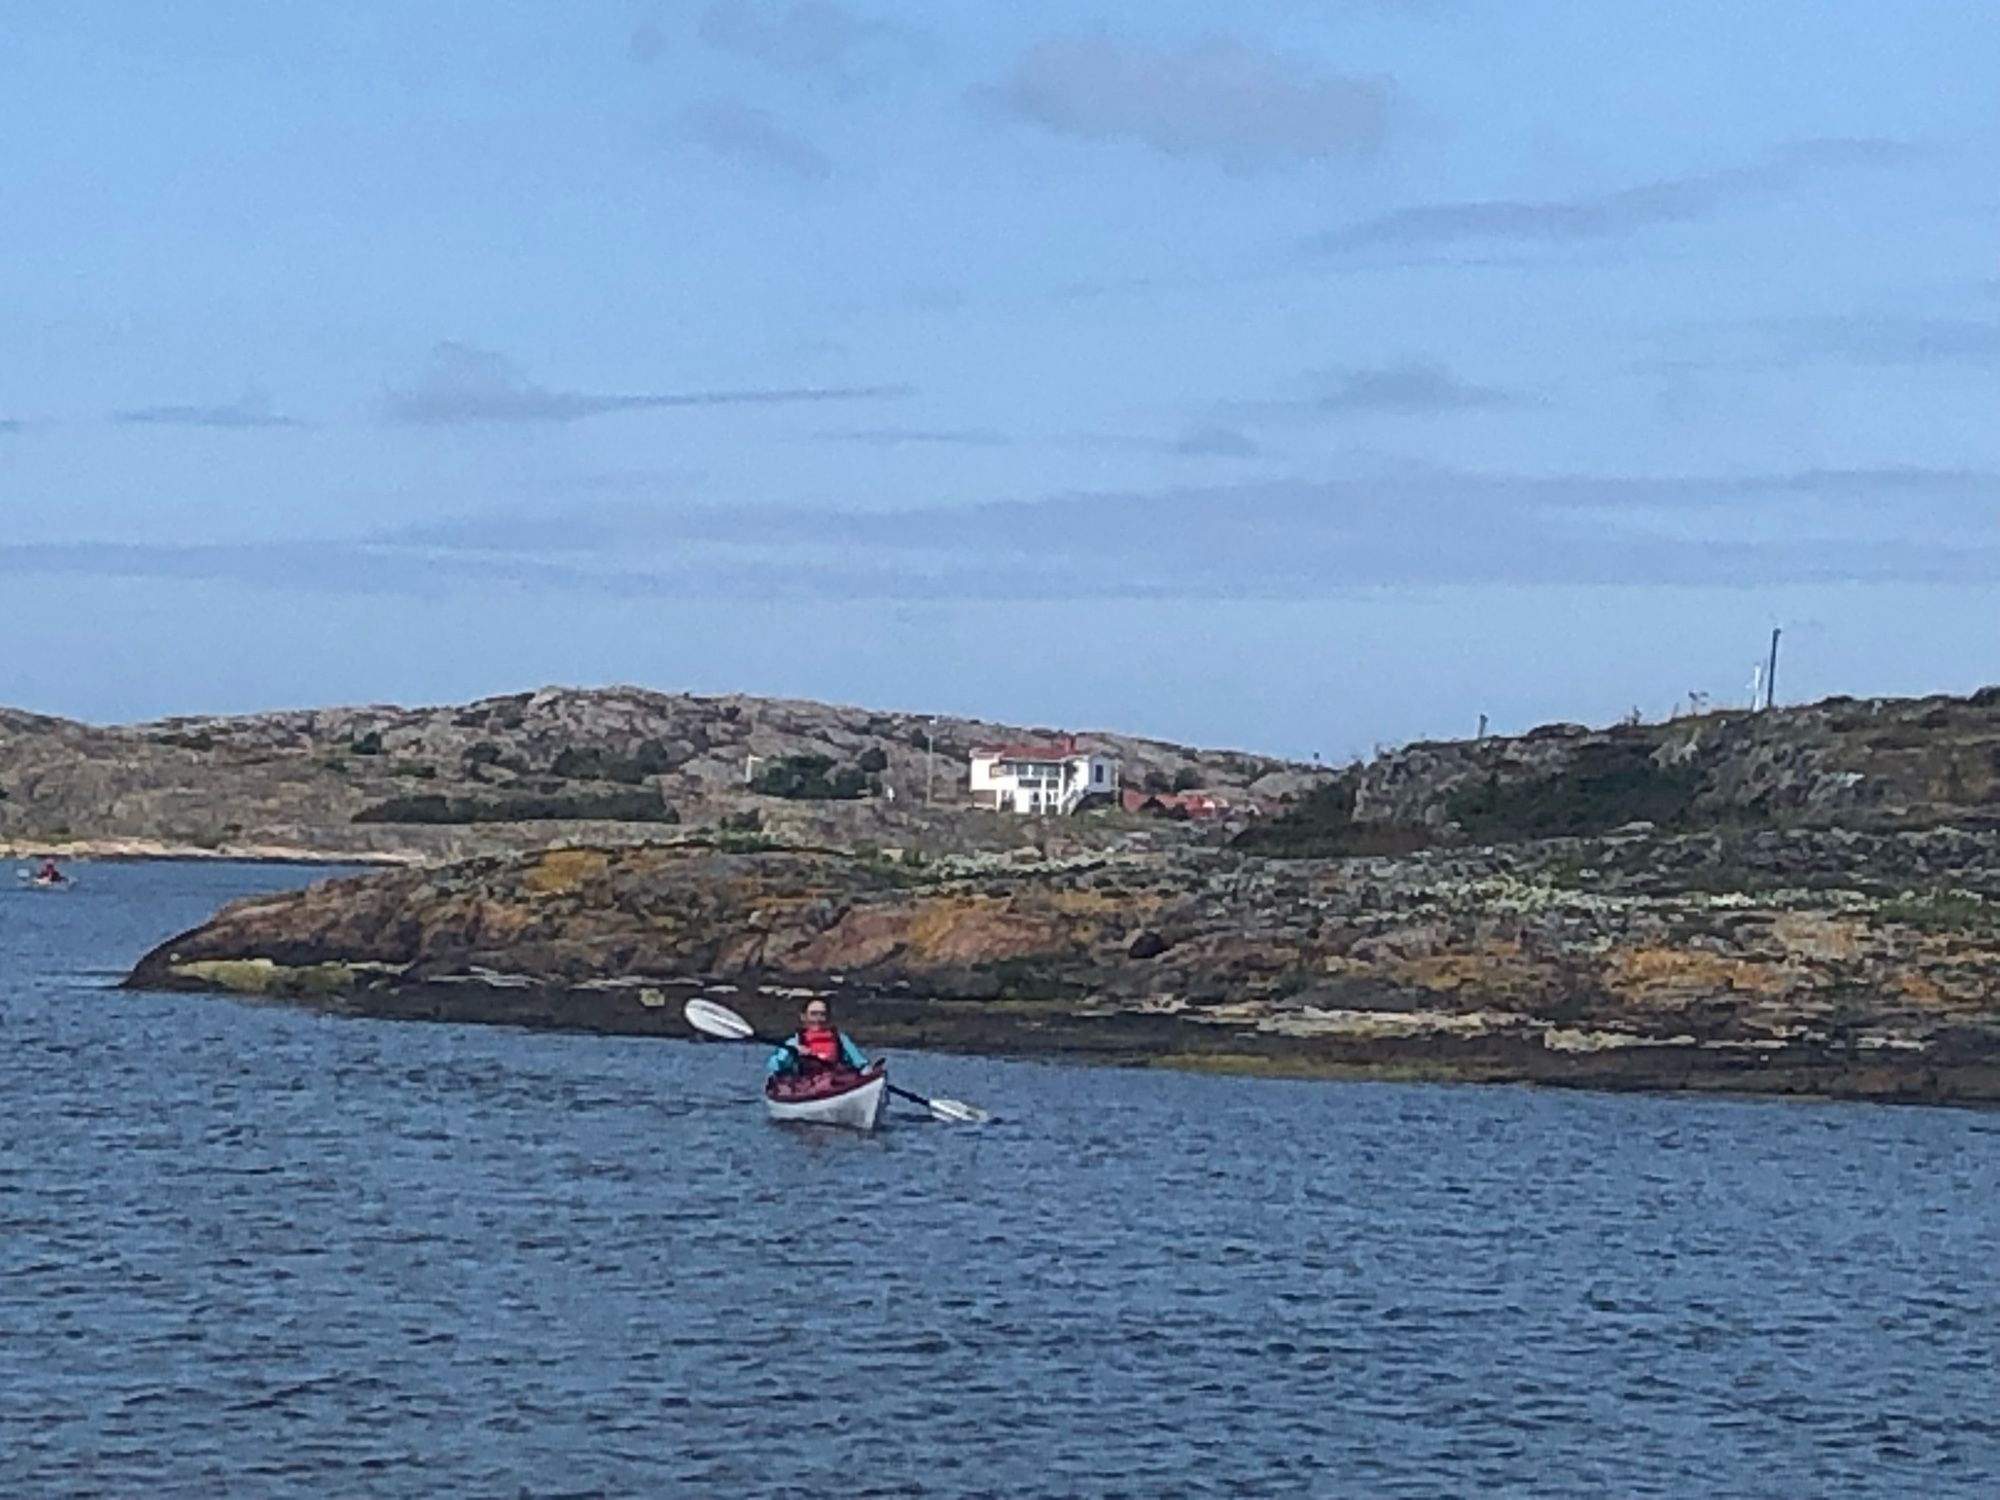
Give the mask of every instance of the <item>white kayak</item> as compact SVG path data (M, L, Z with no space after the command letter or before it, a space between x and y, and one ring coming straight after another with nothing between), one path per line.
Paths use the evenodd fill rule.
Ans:
M765 1096L769 1118L778 1121L835 1125L870 1132L875 1126L886 1096L886 1075L878 1062L860 1073L850 1070L824 1071L802 1076L777 1076L766 1081Z

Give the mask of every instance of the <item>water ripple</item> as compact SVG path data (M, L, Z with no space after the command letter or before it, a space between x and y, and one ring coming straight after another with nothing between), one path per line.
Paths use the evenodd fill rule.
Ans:
M1378 1086L1326 1087L905 1057L910 1080L994 1105L1006 1119L982 1131L908 1124L872 1140L769 1128L750 1098L755 1059L727 1048L328 1020L280 1008L105 991L98 976L228 897L292 878L265 870L106 866L62 900L0 894L0 1495L786 1495L835 1483L848 1496L1945 1496L2000 1494L1992 1351L2000 1345L2000 1129L1991 1117L1945 1112Z

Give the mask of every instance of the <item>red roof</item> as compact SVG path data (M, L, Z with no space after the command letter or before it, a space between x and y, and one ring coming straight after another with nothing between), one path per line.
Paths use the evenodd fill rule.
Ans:
M1240 811L1255 813L1261 810L1253 799L1240 800L1224 793L1199 790L1179 792L1167 791L1153 792L1128 788L1121 791L1121 803L1125 810L1133 812L1144 811L1149 804L1167 812L1180 808L1194 818Z
M982 745L973 747L972 754L1011 760L1050 761L1062 761L1079 754L1088 754L1093 752L1079 750L1073 738L1059 745Z

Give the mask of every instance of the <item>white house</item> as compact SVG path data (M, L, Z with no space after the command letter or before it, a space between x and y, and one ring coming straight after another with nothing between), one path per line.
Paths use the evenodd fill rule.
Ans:
M1070 814L1087 795L1117 796L1119 788L1119 764L1115 757L1078 747L1073 737L1056 744L975 747L970 754L969 791L974 802L1000 810L1028 814Z

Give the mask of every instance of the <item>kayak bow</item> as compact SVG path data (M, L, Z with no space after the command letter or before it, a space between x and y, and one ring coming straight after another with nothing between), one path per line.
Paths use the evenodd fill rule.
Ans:
M766 1080L764 1091L769 1117L775 1121L843 1126L871 1132L878 1119L887 1086L882 1066L877 1062L864 1071L824 1070L802 1075L779 1075Z

